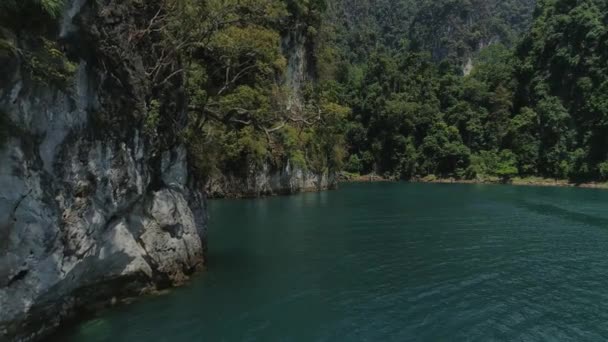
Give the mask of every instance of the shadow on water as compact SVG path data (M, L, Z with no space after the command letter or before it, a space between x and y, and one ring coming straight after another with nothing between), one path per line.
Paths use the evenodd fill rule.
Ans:
M237 251L222 251L220 252L212 252L208 255L208 259L206 263L206 269L217 269L231 271L231 272L238 271L246 270L254 266L254 262L250 259L249 259L247 254Z
M608 228L608 218L583 213L548 204L535 203L524 201L520 201L517 206L529 210L538 214L555 217L601 228Z

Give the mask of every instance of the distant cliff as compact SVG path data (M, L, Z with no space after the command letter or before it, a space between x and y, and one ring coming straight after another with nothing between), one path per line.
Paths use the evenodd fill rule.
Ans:
M465 73L472 68L471 64L479 51L488 45L499 42L506 45L512 45L517 42L530 26L532 22L536 0L381 0L377 1L329 0L331 9L326 15L330 25L334 26L338 36L337 45L343 51L346 58L355 63L360 63L367 59L371 51L381 47L387 50L410 47L420 51L430 53L435 61L450 60L462 65Z

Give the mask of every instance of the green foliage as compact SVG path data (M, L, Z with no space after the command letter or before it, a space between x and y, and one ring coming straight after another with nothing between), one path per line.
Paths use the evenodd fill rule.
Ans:
M475 172L475 166L469 169L473 154L488 150L500 150L508 145L510 121L515 83L512 76L514 63L511 55L505 47L497 46L480 55L478 65L468 77L460 77L458 69L435 64L429 54L407 51L391 54L380 51L373 52L365 66L350 67L343 79L343 94L353 109L346 135L350 153L360 156L373 156L373 162L361 162L361 172L377 172L407 179L431 174L461 178L487 172L483 171ZM351 70L363 71L361 76L353 77Z
M433 52L435 60L449 59L462 63L473 56L480 46L487 45L498 38L503 43L509 45L515 43L516 36L527 28L531 20L534 1L521 0L430 0L420 2L419 6L410 26L410 38L416 48Z
M254 25L242 27L230 26L225 29L220 31L212 37L208 47L213 53L213 57L217 56L218 58L211 61L218 69L228 72L217 76L224 77L221 81L217 80L219 85L223 81L225 84L235 77L239 77L238 72L256 72L258 77L271 78L282 71L286 66L286 62L280 50L278 43L280 39L278 32L265 28Z
M430 173L437 173L445 176L453 174L457 169L465 167L469 162L470 154L470 150L463 144L458 129L452 126L448 126L444 123L438 123L430 130L428 134L424 139L420 147L422 157L422 169Z
M306 155L303 147L305 140L309 137L296 127L287 126L285 128L277 133L278 143L283 149L281 156L286 158L292 166L302 169L307 169L307 164Z
M0 39L0 57L3 58L7 58L13 56L17 53L17 50L13 43L5 39Z
M513 76L516 62L511 50L507 47L515 42L514 33L524 31L530 22L533 2L525 0L501 1L413 1L407 0L370 2L341 0L328 10L327 17L330 22L320 31L329 33L324 37L336 48L333 52L340 61L334 64L333 72L337 81L337 97L353 109L346 130L346 145L351 156L348 168L365 173L374 172L404 179L423 177L430 174L465 178L473 156L481 151L510 148L509 124L515 104L513 97L518 84ZM470 76L462 77L461 66L466 57L474 58L474 67ZM492 44L476 56L477 49L498 37L505 44Z
M341 52L342 58L352 64L364 64L372 51L378 47L395 51L406 49L430 52L435 61L450 59L462 65L482 47L498 39L504 44L511 46L516 43L517 37L527 29L531 23L535 0L357 0L334 0L327 10L326 17L336 34L335 44Z
M344 167L344 170L351 173L360 173L363 167L363 165L360 158L357 154L352 154L349 158Z
M515 155L509 150L502 150L498 156L498 163L493 173L497 176L504 182L510 181L510 179L518 174L518 170L516 166L517 159Z
M279 82L286 77L287 63L281 43L281 35L290 30L310 41L324 35L319 30L321 14L325 7L324 1L242 0L212 0L202 3L192 0L186 0L175 11L165 38L168 44L176 40L192 42L186 54L186 92L189 98L189 113L191 124L188 128L187 136L194 165L201 177L207 178L219 173L229 173L246 176L266 167L283 167L287 165L319 173L341 169L344 156L344 121L349 109L339 105L329 85L331 77L327 79L327 90L322 83L307 85L300 95L299 89L288 89ZM308 53L314 52L320 69L322 57L327 63L327 68L331 68L332 57L331 47L318 44L314 47L306 46Z
M539 121L538 114L530 108L525 107L509 121L508 144L517 157L517 164L519 169L523 175L534 175L538 173L539 156L540 150L539 127Z
M188 92L195 124L191 131L210 153L208 170L248 169L267 163L278 165L288 162L318 172L342 168L355 173L375 173L406 179L436 175L440 177L510 179L518 175L577 179L608 178L608 3L598 0L541 0L533 18L533 0L422 0L336 1L329 5L321 0L211 1L200 8L192 1L179 18L195 28L187 32L208 32L194 48L188 68ZM293 90L276 85L286 72L286 62L280 47L281 33L302 30L319 82L303 90L304 101L293 109ZM215 26L218 13L233 25ZM516 36L527 31L521 42ZM462 69L469 60L472 68Z
M598 171L600 176L600 180L604 181L608 181L608 160L607 162L603 162L599 164L598 165Z
M395 175L405 179L432 175L474 178L497 177L505 181L518 175L577 179L605 179L608 151L608 2L596 0L573 1L557 0L539 2L534 19L531 10L535 1L469 1L451 0L411 2L403 0L394 2L380 1L373 6L368 2L339 2L329 15L341 61L335 69L339 95L353 109L346 131L347 146L352 160L349 169ZM461 66L470 57L473 68L463 78ZM516 40L517 33L527 31L531 22L531 27L521 43ZM477 52L479 46L494 41L497 36L502 44L493 43ZM340 13L350 14L341 20Z
M151 101L149 106L147 115L144 122L144 133L152 137L156 136L158 127L160 120L160 102L156 99Z
M38 0L36 1L43 10L45 12L50 16L54 18L57 18L60 14L65 2L64 0Z
M2 0L0 3L0 26L15 28L33 28L44 27L45 25L54 23L59 17L65 5L65 0ZM27 17L27 21L22 19Z
M502 150L500 151L480 151L478 154L471 156L471 162L464 174L466 179L487 179L493 177L497 177L505 183L520 173L516 165L517 163L517 156L509 150Z
M518 63L517 76L520 86L518 90L518 101L538 113L539 125L538 136L540 140L539 171L542 175L557 177L567 176L579 180L601 177L599 165L604 162L608 153L608 145L606 141L608 110L605 85L608 84L608 53L606 42L608 38L608 4L604 1L588 0L575 2L564 0L542 1L537 11L537 16L529 33L517 50Z
M65 89L70 85L77 70L77 64L69 60L63 51L60 50L56 42L40 37L38 45L27 51L21 51L24 63L24 68L35 82L45 85L55 85L61 89Z

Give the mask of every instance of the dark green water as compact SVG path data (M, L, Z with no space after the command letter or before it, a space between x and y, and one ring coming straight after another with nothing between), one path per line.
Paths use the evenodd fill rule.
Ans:
M608 192L597 190L495 186L400 184L354 184L344 186L339 191L255 200L223 200L210 203L211 227L208 271L200 275L190 286L110 311L73 329L64 341L168 341L568 341L608 341Z

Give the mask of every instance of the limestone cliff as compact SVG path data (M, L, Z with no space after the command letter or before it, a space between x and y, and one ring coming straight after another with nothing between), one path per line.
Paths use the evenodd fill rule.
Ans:
M82 308L183 283L191 273L203 265L206 233L205 201L190 175L186 150L174 133L186 120L180 106L181 98L179 84L171 84L171 92L156 90L166 104L163 110L171 120L161 120L154 134L147 133L146 120L152 89L145 76L145 41L137 45L125 37L134 26L144 25L150 10L138 2L126 1L119 5L107 0L74 0L68 4L55 29L42 35L22 30L0 29L5 48L0 55L0 117L0 247L0 340L33 340L44 336ZM73 67L63 85L59 84L57 75L32 72L33 68L44 68L36 54L37 49L55 58L64 54Z
M222 170L221 174L212 175L206 185L206 192L211 198L233 197L254 197L291 194L302 192L319 191L337 188L337 180L335 170L324 169L320 171L304 166L296 165L287 159L280 162L274 161L268 161L262 165L245 170ZM302 111L305 105L304 93L307 86L316 82L314 53L314 43L311 38L306 35L306 25L296 20L282 33L281 45L283 54L287 62L287 67L284 77L278 82L289 90L289 96L284 110L288 112L297 112Z
M213 198L230 197L234 198L245 197L253 197L294 194L300 192L308 192L332 189L337 186L337 180L335 174L330 172L317 173L302 168L294 167L288 162L283 168L272 168L266 164L261 170L253 171L246 175L242 175L226 174L214 177L209 181L206 187L206 193Z

